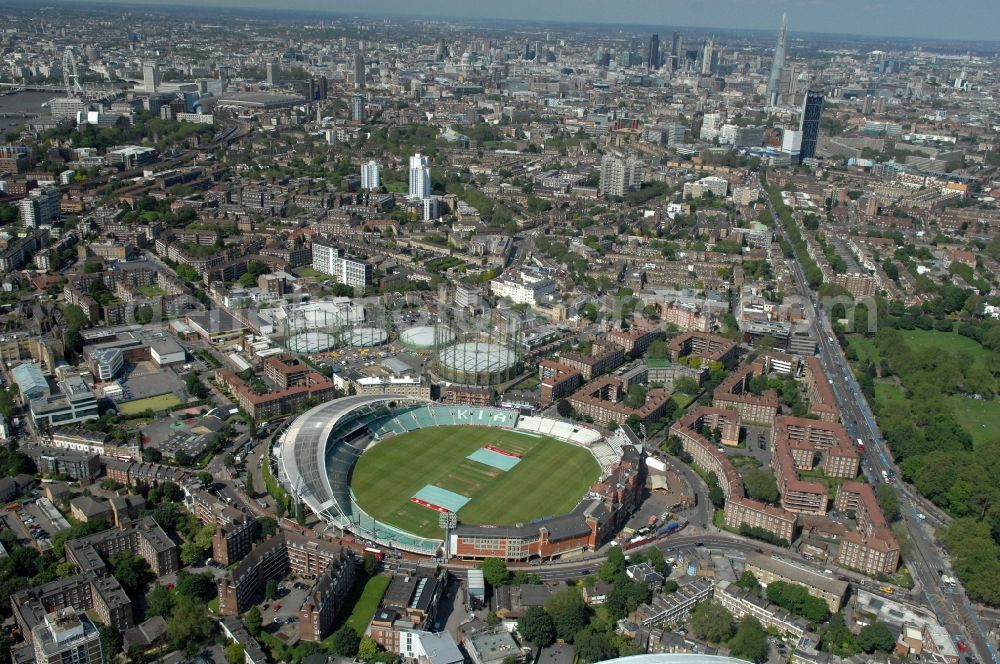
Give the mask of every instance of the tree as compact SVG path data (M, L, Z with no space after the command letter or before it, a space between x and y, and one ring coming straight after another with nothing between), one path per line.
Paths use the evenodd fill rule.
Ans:
M215 597L217 590L216 584L211 573L206 572L199 574L194 574L181 570L178 574L177 578L176 591L178 595L195 598L204 601L208 601Z
M720 486L711 486L709 493L709 499L715 509L721 509L725 504L725 495Z
M573 413L573 409L570 403L565 399L561 399L557 401L556 406L557 412L560 417L567 418L571 417Z
M166 618L170 617L174 604L174 597L170 590L161 585L157 584L146 596L146 610L145 617L148 619L154 616L160 616Z
M108 560L114 576L129 593L133 593L146 583L155 578L147 562L141 557L128 550L112 553Z
M101 642L102 650L107 658L106 661L113 661L122 648L123 642L123 637L122 632L115 628L104 624L98 624L98 630Z
M574 638L577 654L581 662L599 662L618 657L618 651L607 632L589 628L580 631Z
M493 588L505 585L509 582L510 574L503 559L493 557L485 559L478 567L483 571L485 581Z
M587 625L589 616L580 591L574 587L569 587L552 595L545 601L544 610L552 617L557 637L566 641L572 643L577 633Z
M686 376L681 376L673 381L673 385L676 390L688 395L693 395L697 393L699 389L697 382L693 378Z
M612 619L617 620L625 617L630 613L634 611L641 605L648 602L652 599L652 593L646 584L629 580L625 577L619 577L613 589L608 593L605 604Z
M353 657L358 654L361 640L356 631L350 625L343 625L333 636L333 649L336 654L345 657Z
M206 604L194 598L179 596L176 603L166 624L166 633L168 641L174 649L182 649L196 644L210 635L215 627L214 621L210 620Z
M541 607L535 606L530 608L524 616L518 621L517 630L521 637L538 647L545 647L552 644L555 638L555 626L551 616Z
M262 616L259 607L255 605L244 615L244 620L251 635L255 637L259 635L262 628Z
M857 638L857 643L862 650L867 653L871 653L876 651L887 652L891 651L895 642L891 631L884 623L876 622L862 628Z
M777 499L779 494L774 476L770 472L757 468L751 468L744 473L744 483L750 497L769 503L774 503Z
M202 486L207 488L212 484L214 479L211 473L206 471L198 471L197 477Z
M767 634L757 619L752 616L745 616L740 622L735 635L728 643L732 656L754 662L762 662L767 659L769 650Z
M272 601L277 598L278 585L276 580L272 578L267 581L265 589L265 595L267 600Z
M228 664L242 664L245 660L245 650L244 645L238 642L235 642L228 645L226 649L226 656Z
M757 593L760 589L760 584L757 578L753 572L746 569L741 575L737 582L737 586Z
M274 535L277 530L277 521L271 517L264 517L258 520L260 536L265 539Z
M634 409L642 407L646 401L646 388L642 385L637 384L629 388L625 402L627 406Z
M624 575L626 559L621 547L614 546L610 548L606 562L602 564L598 574L601 579L606 582L612 582Z
M891 486L887 484L879 484L876 488L876 495L878 503L881 508L886 520L891 522L897 520L900 516L900 510L897 495Z
M361 638L358 648L357 656L361 661L370 662L375 660L379 653L379 644L370 636L366 635Z
M714 643L719 643L728 639L733 634L733 618L730 612L716 601L702 602L695 606L691 613L691 631L696 637L704 639Z
M363 558L363 568L366 576L370 577L374 575L377 569L378 562L374 555L366 552Z
M645 554L646 561L656 569L661 574L665 575L667 571L667 564L664 558L662 551L655 546L648 549Z

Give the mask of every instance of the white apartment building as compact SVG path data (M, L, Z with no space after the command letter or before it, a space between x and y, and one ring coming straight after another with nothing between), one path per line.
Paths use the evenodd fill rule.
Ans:
M409 181L408 196L412 199L428 199L431 195L431 177L429 163L429 159L418 152L409 158Z
M332 244L322 241L314 241L312 248L313 261L312 268L318 271L333 276L338 283L354 287L364 287L373 284L373 272L371 264L365 261L347 256L343 249Z
M378 163L374 159L364 164L361 171L361 185L363 189L371 191L379 189L381 185L380 180L380 171Z

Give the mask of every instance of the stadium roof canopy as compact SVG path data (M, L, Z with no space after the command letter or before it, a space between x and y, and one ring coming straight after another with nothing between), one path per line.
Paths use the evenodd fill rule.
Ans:
M643 654L612 659L604 661L600 664L747 664L746 660L725 656L697 654Z
M345 513L350 511L349 505L337 505L334 492L327 470L326 453L331 434L337 425L346 420L347 416L358 411L367 411L380 404L391 402L411 402L415 400L403 396L393 395L359 395L340 398L320 404L296 418L285 434L281 448L281 463L288 483L315 513L319 514L332 509L336 512Z

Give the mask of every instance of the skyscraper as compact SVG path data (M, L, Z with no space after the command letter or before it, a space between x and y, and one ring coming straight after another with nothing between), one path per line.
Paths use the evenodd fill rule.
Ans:
M266 64L266 83L272 87L281 85L281 71L280 64L276 62L270 62Z
M675 71L679 68L682 55L682 38L679 33L675 31L672 36L671 47L671 69Z
M537 62L545 62L545 50L542 46L542 44L540 41L536 41L534 47L534 60Z
M773 61L768 82L767 91L768 100L771 105L777 105L780 99L779 86L781 74L785 62L787 19L787 14L783 14L782 23L779 32Z
M431 177L428 158L417 153L410 157L409 164L409 183L408 196L412 199L422 199L429 198L431 194Z
M380 187L380 171L378 163L373 160L363 164L361 172L361 185L363 189L370 190L378 190Z
M155 63L144 63L143 68L143 81L144 89L149 92L156 92L160 83L160 74L158 64L154 62Z
M660 44L658 34L653 34L650 38L648 50L647 63L648 70L655 70L660 68Z
M713 40L710 39L705 42L702 58L701 74L704 76L710 75L712 71L713 47Z
M816 150L824 101L824 93L821 89L810 88L805 95L799 129L802 133L802 140L800 152L800 163L806 159L815 157Z
M363 53L359 51L354 56L353 64L354 84L355 89L364 89L366 81L365 66L365 58Z

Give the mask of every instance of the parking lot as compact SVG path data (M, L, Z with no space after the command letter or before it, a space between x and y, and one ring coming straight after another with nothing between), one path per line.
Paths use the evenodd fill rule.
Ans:
M279 583L277 597L274 601L265 601L260 604L264 628L274 635L280 633L289 636L297 632L298 611L305 599L310 581L293 581L287 580Z

